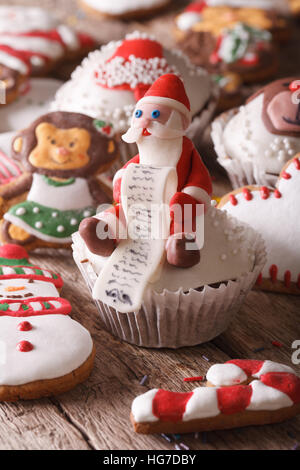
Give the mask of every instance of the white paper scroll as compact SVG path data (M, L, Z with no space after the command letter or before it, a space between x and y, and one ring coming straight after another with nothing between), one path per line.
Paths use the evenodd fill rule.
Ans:
M121 195L122 206L127 223L127 239L120 242L118 246L105 265L96 282L93 291L93 298L113 307L118 311L125 313L139 310L141 306L144 292L148 284L157 279L165 257L165 246L170 230L170 216L169 203L171 198L177 189L177 176L176 169L172 167L157 167L146 165L129 164L122 178Z

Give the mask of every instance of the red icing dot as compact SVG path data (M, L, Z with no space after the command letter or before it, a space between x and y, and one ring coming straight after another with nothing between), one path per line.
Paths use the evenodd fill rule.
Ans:
M231 360L226 363L233 364L234 364L242 369L248 377L250 377L259 372L264 362L265 361L255 360L245 360L238 359L234 360Z
M262 189L260 191L261 195L261 198L265 200L269 198L270 192L268 188L264 186L260 188Z
M282 195L278 189L277 188L274 192L274 196L277 198L281 198L282 196Z
M300 379L295 375L291 373L281 372L275 373L277 372L271 372L265 374L261 376L261 381L266 385L276 389L284 393L289 396L292 401L296 404L300 403Z
M30 257L29 256L26 250L22 247L17 245L12 244L8 244L6 245L0 246L0 257L2 258L15 259L27 259Z
M243 191L244 196L247 201L251 201L253 197L249 189L248 188L244 188Z
M233 195L230 195L229 198L232 205L235 206L238 204L237 198Z
M179 393L160 390L156 393L153 401L152 410L154 415L162 421L177 422L181 421L185 412L188 401L192 397L193 393Z
M300 160L297 158L294 159L294 163L295 165L297 170L300 170Z
M291 174L288 173L284 171L284 173L283 171L281 175L284 179L288 179L287 180L291 178Z
M294 92L300 89L300 87L299 80L294 80L296 81L291 82L289 86L289 90L293 92Z
M284 282L286 287L290 287L291 281L291 273L288 269L285 273L284 278Z
M241 412L245 410L249 405L251 400L252 392L252 387L248 386L239 385L239 386L222 387L217 390L218 402L219 407L220 411L224 414L229 415Z
M17 344L16 349L20 352L29 352L33 350L34 348L32 344L30 342L26 341L22 341Z
M25 321L20 323L19 324L17 328L19 331L28 331L32 330L32 326L30 322Z
M276 282L277 280L278 271L278 267L276 265L272 265L270 268L269 273L270 271L270 275L272 282Z

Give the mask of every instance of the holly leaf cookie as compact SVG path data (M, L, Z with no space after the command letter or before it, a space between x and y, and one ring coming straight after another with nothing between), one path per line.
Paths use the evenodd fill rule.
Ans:
M260 233L265 240L267 252L267 262L257 282L257 287L265 290L300 295L300 252L298 246L300 235L300 224L298 203L300 194L300 153L283 167L275 189L271 189L266 186L245 186L229 193L222 198L219 208L248 224Z

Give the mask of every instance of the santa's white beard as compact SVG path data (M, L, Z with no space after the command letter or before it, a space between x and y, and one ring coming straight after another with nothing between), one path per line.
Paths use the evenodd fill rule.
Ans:
M162 139L167 139L167 140L176 138L180 137L184 135L185 131L181 129L174 129L162 124L158 122L152 121L147 128L148 132L153 136ZM121 138L127 143L137 143L142 135L143 129L141 128L136 128L131 126L126 133Z

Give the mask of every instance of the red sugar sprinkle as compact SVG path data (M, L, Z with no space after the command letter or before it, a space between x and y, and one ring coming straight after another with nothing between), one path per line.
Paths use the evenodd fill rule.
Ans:
M284 282L286 287L290 287L291 281L291 273L288 269L285 273L284 278Z
M274 192L275 199L276 198L281 198L282 196L282 195L278 189L277 188Z
M253 198L253 197L249 189L248 188L244 188L243 191L244 196L247 201L251 201Z
M203 381L204 377L203 379L203 376L198 376L200 377L191 377L182 379L185 381L183 382L190 382Z
M279 348L282 347L283 347L283 343L282 343L278 341L272 341L272 345Z
M234 195L230 195L229 198L232 205L235 206L239 203L238 202L235 196Z
M260 273L257 279L256 283L257 285L261 285L262 283L263 278L262 273Z
M283 171L281 175L284 179L288 179L287 180L291 178L291 174L288 173L284 171L284 173Z
M296 158L294 159L294 163L295 165L297 170L300 170L300 162L298 158Z
M270 271L270 275L272 282L276 282L277 280L278 271L278 267L276 265L272 265L270 268L269 273Z
M270 192L268 188L264 186L262 186L260 191L261 197L261 198L265 200L269 198Z

